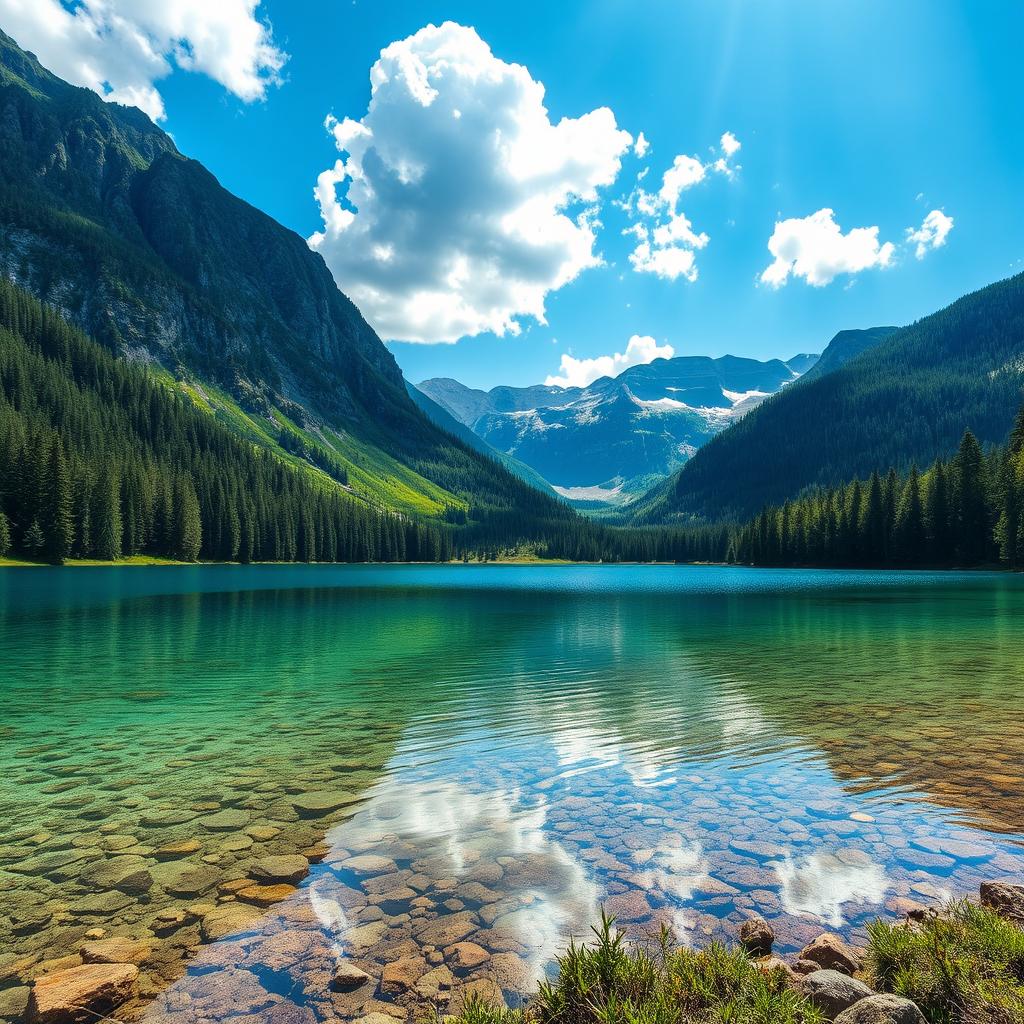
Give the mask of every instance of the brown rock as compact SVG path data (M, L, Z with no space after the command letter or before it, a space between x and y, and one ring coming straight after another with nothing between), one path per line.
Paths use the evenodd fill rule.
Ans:
M37 978L33 987L29 1005L29 1016L37 1024L84 1024L95 1020L98 1014L104 1014L132 997L136 989L139 970L132 964L89 964L60 971Z
M261 916L255 908L236 903L230 903L217 907L203 917L201 925L201 936L204 942L213 942L233 934L250 931Z
M994 911L1001 916L1020 925L1024 926L1024 886L1013 884L1003 881L989 881L981 883L980 890L980 896L982 905Z
M620 922L633 922L645 919L652 913L652 908L643 894L638 890L630 890L625 893L618 895L610 896L605 902L604 908L607 914Z
M121 937L112 937L84 943L79 951L84 963L111 964L141 964L151 955L152 946L144 941Z
M386 965L382 971L380 989L382 993L392 995L400 994L413 988L419 980L427 971L427 965L425 959L418 957L409 957L394 961Z
M785 960L775 954L757 958L754 962L756 967L764 974L769 975L780 970L786 979L787 984L796 985L799 980L799 976Z
M762 957L770 955L775 937L773 930L763 918L757 916L743 922L739 930L739 941L743 949L752 957Z
M800 954L800 959L814 962L821 968L839 971L849 975L854 974L861 966L862 958L860 953L836 935L829 933L822 933L803 949Z
M201 845L197 840L191 839L167 843L153 851L153 857L158 860L172 860L188 856L201 850Z
M356 967L350 961L342 959L336 966L330 986L336 991L349 992L359 988L372 980L370 975Z
M488 952L479 945L472 942L459 942L445 949L445 959L457 969L470 969L484 963L489 957Z
M264 857L254 862L249 869L249 876L263 883L284 883L295 884L302 880L309 872L309 861L302 855L281 855Z
M450 1008L451 1014L458 1014L466 1003L473 997L480 999L486 1004L495 1007L504 1007L504 997L501 989L497 983L491 979L483 978L466 983L454 995Z
M297 891L295 886L283 883L266 885L250 885L238 890L235 895L240 900L261 907L267 907L284 900Z

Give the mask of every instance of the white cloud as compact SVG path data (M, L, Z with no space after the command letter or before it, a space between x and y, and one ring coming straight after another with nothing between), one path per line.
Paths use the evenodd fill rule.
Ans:
M669 344L659 346L653 337L633 335L629 340L625 352L585 359L578 359L566 354L562 355L560 363L560 374L548 376L544 386L584 387L603 376L614 377L630 367L648 363L658 358L673 358L675 349Z
M785 284L790 276L803 278L808 284L818 287L828 284L841 274L855 274L866 269L889 266L896 250L891 242L879 243L877 226L852 229L844 235L835 219L833 210L825 208L803 218L792 218L777 222L767 246L775 261L760 274L763 282L777 289Z
M521 316L544 322L546 297L601 261L594 250L599 189L614 182L633 137L618 128L608 107L552 123L544 104L544 88L525 67L500 61L473 29L449 22L430 26L385 48L370 72L371 100L361 120L327 120L342 158L320 175L315 193L325 225L309 241L322 254L338 281L384 338L428 343L447 342L483 332L518 334Z
M919 229L910 228L906 230L907 243L915 244L915 255L918 260L923 259L927 252L943 246L949 233L954 225L954 220L939 209L934 209L924 217Z
M633 148L634 154L639 158L644 158L650 150L650 144L641 130L636 139Z
M73 83L91 88L106 99L140 107L155 121L165 117L163 102L155 83L169 75L175 67L206 74L245 102L262 98L269 84L276 84L287 56L273 45L270 28L255 16L260 0L83 0L70 8L57 0L0 0L0 24L21 46L34 52L47 69Z
M742 146L730 131L721 135L719 155L706 163L697 157L683 154L677 155L662 176L660 187L655 192L648 192L639 185L647 173L647 168L639 175L637 188L621 205L635 222L623 232L635 236L637 243L628 260L637 272L650 273L667 280L682 278L691 281L697 278L696 250L704 248L710 240L708 234L695 232L690 221L678 207L682 194L705 180L713 172L732 178L739 168L730 161Z

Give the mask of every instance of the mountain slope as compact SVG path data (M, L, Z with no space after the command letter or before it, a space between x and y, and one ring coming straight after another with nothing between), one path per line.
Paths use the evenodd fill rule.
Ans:
M946 308L892 334L835 371L801 381L771 399L705 446L681 471L646 495L637 505L635 522L652 522L749 517L766 504L782 502L811 486L830 486L892 466L901 471L951 455L967 427L986 445L1004 441L1024 390L1024 275L1019 275L963 297Z
M412 400L423 413L439 427L460 440L469 447L498 462L514 475L530 485L552 496L556 495L550 484L529 467L510 456L493 448L457 419L446 409L407 382L406 389Z
M856 330L850 329L841 331L834 336L814 364L805 374L804 379L811 380L838 369L863 352L875 347L896 331L898 327L887 326Z
M525 388L497 387L488 392L471 389L448 377L425 381L418 388L464 423L491 446L532 467L568 499L619 502L639 493L686 461L709 438L798 376L798 372L780 360L761 361L728 356L717 358L687 356L658 360L628 369L615 378L604 377L585 388L565 388L539 385ZM797 364L807 366L814 357L800 356Z
M171 139L137 110L107 103L93 93L62 82L0 32L0 273L63 313L67 319L116 352L149 365L247 439L323 470L371 504L439 520L514 508L529 516L539 500L545 514L562 514L560 505L538 495L482 454L438 429L410 400L396 362L303 239L224 190L203 166L180 155Z

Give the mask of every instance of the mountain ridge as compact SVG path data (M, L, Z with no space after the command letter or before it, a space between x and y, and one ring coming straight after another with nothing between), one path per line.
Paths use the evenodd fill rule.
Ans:
M1024 395L1024 273L966 294L937 312L877 339L875 344L832 371L807 378L765 402L750 415L717 436L686 465L639 500L633 510L633 523L670 523L748 518L768 504L779 504L809 488L834 486L891 467L901 472L950 456L967 428L974 432L982 444L1002 444Z
M759 360L727 355L719 357L680 356L632 366L614 377L604 376L584 387L536 385L519 388L501 385L486 391L466 387L453 378L434 378L421 382L417 388L458 419L492 447L526 464L548 481L557 493L572 501L620 504L679 466L710 437L776 391L798 379L799 373L781 359ZM813 363L814 355L804 354L793 358L801 368Z

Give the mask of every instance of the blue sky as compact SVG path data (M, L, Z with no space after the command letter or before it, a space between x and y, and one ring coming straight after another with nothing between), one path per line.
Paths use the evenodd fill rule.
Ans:
M820 349L838 329L910 321L977 287L1024 269L1024 82L1019 59L1024 7L1010 2L771 0L477 4L466 3L262 0L250 21L268 23L262 42L288 59L277 72L265 57L260 86L239 72L236 56L196 49L151 75L168 129L184 152L204 162L228 188L307 237L325 228L313 190L319 174L353 151L366 180L372 178L375 143L413 165L408 189L365 192L351 223L328 232L320 247L344 290L353 294L381 332L419 333L431 340L466 327L479 333L452 343L393 343L391 347L410 380L452 375L474 386L536 383L558 373L563 354L583 360L624 352L635 334L637 359L670 345L676 354L783 356ZM447 131L464 110L480 139L510 124L541 109L530 83L543 83L550 124L520 155L557 162L540 194L487 166L488 148ZM394 80L409 55L430 65L441 46L455 45L470 70L436 78L438 102L419 107ZM671 277L638 268L637 246L672 224L685 271ZM509 209L535 211L539 258L495 227ZM386 46L404 41L393 53L377 111L367 118L371 69ZM801 254L801 262L762 281L777 221L791 221L775 238L784 255ZM681 156L686 185L658 206L661 176ZM21 39L61 74L69 57L39 39ZM476 32L426 39L419 31L447 20ZM409 296L428 288L437 314L423 319ZM362 123L333 136L323 127L327 115ZM934 209L942 230L906 239ZM487 289L476 274L480 253L494 254ZM186 25L205 16L194 0L167 0L186 9ZM469 82L476 73L506 76L492 87ZM12 0L0 0L0 26L10 29ZM726 159L721 140L727 131L741 147ZM640 131L651 147L641 159L634 146ZM345 174L332 183L344 211ZM247 0L223 1L247 19ZM651 214L637 214L646 193Z

